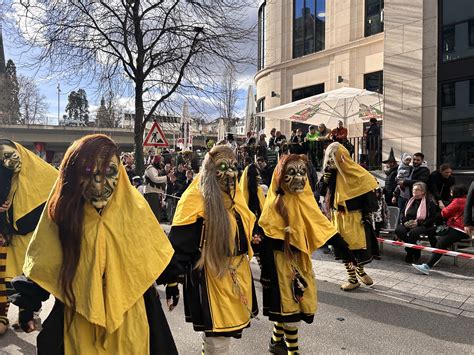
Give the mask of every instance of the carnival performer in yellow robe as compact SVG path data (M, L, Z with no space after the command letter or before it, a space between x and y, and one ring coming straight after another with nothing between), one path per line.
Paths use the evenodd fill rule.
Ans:
M324 173L321 183L321 193L325 198L327 210L329 211L332 222L347 243L357 259L357 267L336 253L336 257L342 258L348 275L348 281L341 285L341 289L345 291L352 290L360 286L359 279L366 285L372 285L373 281L364 269L364 265L371 262L373 257L379 254L377 241L372 227L371 214L379 208L375 193L378 184L374 176L352 160L348 151L343 145L336 142L328 146L325 153L324 166Z
M20 325L27 333L36 329L31 316L51 294L56 298L55 305L37 338L38 354L59 355L79 354L88 355L111 354L123 355L164 354L178 354L153 284L160 276L172 257L173 249L145 200L129 182L125 168L120 164L117 145L105 135L91 135L74 142L67 151L60 168L60 175L52 192L28 248L23 269L24 275L13 280L13 286L18 293L12 296L12 301L20 307Z
M261 186L260 185L262 179L261 178L259 169L255 163L250 163L244 170L239 182L239 187L248 206L251 212L255 214L256 220L252 235L253 236L252 243L254 254L260 264L260 247L264 236L262 228L257 224L261 215L265 201L265 195Z
M258 311L249 260L252 256L251 240L255 217L248 207L242 193L237 185L237 161L232 149L226 146L218 145L211 149L204 159L201 171L182 196L178 204L169 237L176 253L173 260L177 260L185 270L185 278L183 290L186 321L193 323L194 330L203 332L203 354L228 354L231 338L240 338L244 329L250 325L251 318L256 315Z
M312 253L326 243L338 248L349 260L354 258L347 245L330 222L321 212L311 190L307 174L307 156L292 154L282 156L276 168L259 223L265 234L261 252L262 271L261 280L263 291L263 313L274 323L273 334L269 347L270 352L280 354L298 354L298 322L312 323L317 307L316 288L311 259Z
M21 274L26 250L33 232L36 227L47 198L58 175L57 170L20 144L7 140L0 139L0 279L0 335L7 331L9 322L7 317L8 305L6 296L10 291L10 283L13 278Z

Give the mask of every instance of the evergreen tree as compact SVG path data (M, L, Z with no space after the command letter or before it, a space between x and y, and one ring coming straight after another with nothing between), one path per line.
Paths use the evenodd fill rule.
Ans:
M21 123L19 111L20 112L18 95L19 91L19 86L17 78L15 63L10 59L5 66L5 73L0 75L0 120L2 123L13 124Z
M88 126L89 122L89 106L85 90L81 89L77 91L72 91L68 96L68 103L66 107L67 117L65 121L65 125Z
M104 97L101 98L100 106L97 112L96 121L96 126L101 127L106 127L106 123L108 119L108 115Z

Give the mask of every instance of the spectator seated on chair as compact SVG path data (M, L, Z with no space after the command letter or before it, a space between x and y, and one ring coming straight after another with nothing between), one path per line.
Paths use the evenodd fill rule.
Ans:
M402 224L396 227L395 233L399 239L407 243L416 244L421 235L427 235L431 238L430 243L434 244L434 223L437 213L437 207L435 203L427 193L427 187L425 183L417 182L413 186L413 196L408 202L405 208L402 218ZM409 263L419 260L421 254L420 250L408 248L405 249L407 253L405 261Z
M454 185L451 189L452 202L446 207L442 209L441 213L443 218L447 219L447 224L448 228L446 234L438 237L436 248L441 249L446 249L455 243L470 237L464 230L463 216L466 203L467 188L463 185ZM416 265L418 264L412 264L413 267L420 272L428 275L430 271L442 257L442 254L433 253L427 263Z

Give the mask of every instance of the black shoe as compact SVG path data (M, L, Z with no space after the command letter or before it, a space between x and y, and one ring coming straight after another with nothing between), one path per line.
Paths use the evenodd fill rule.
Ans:
M410 264L414 263L413 262L413 254L407 254L405 258L405 262L406 262Z
M284 340L283 339L278 342L273 342L273 339L271 339L268 347L268 351L271 353L281 355L287 355L288 353L286 344Z

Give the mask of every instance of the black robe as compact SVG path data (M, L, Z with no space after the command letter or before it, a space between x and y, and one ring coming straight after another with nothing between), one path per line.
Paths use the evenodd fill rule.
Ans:
M150 355L173 355L178 354L177 349L160 302L159 296L153 285L143 295L149 325L150 345ZM53 309L46 320L42 323L42 329L37 337L37 355L64 355L64 305L60 300L56 299ZM32 281L23 276L14 279L12 283L14 288L18 292L11 297L12 303L23 309L20 313L20 324L32 319L33 312L39 310L42 302L46 301L49 297L49 293Z
M185 318L186 322L192 323L195 331L202 331L206 333L206 336L222 336L240 338L242 334L242 329L228 332L212 332L213 326L212 316L207 291L206 278L203 271L195 268L196 263L199 259L201 254L203 230L203 219L199 218L195 223L183 226L173 226L170 232L169 237L175 253L169 267L179 264L179 268L184 269L183 299L184 299ZM240 241L236 240L236 255L248 254L248 245L244 228L238 214L236 214L236 219L239 230ZM258 315L258 308L254 286L252 280L252 315Z

